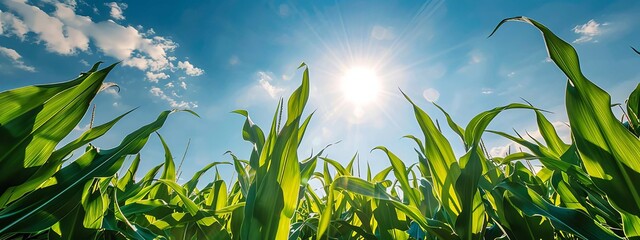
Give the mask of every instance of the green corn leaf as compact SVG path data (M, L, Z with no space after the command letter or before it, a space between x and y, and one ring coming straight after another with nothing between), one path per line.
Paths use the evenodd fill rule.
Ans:
M374 148L382 151L386 154L388 158L391 163L393 169L394 175L399 182L405 196L408 196L409 201L409 205L417 208L419 203L421 199L418 197L418 193L415 188L410 185L408 177L407 169L403 162L394 154L386 148L381 146L379 146Z
M163 137L158 133L156 133L161 141L165 154L165 158L164 169L162 174L160 178L161 179L169 181L176 182L176 170L174 160L172 154Z
M265 143L265 137L263 132L261 128L255 124L253 122L249 116L248 112L245 110L237 110L232 112L246 117L242 132L243 139L252 143L254 147L252 150L251 158L250 159L252 168L257 169L259 165L258 163L258 159Z
M300 126L298 133L298 141L299 143L302 142L303 137L305 133L309 123L313 116L315 112L315 111L305 118L305 119Z
M547 144L548 148L552 150L556 154L559 156L563 154L568 149L570 145L568 145L561 140L552 124L548 120L540 111L536 111L536 117L540 132L542 136Z
M417 145L420 151L418 152L421 156L422 152L425 152L424 145L420 139L412 135L406 135L402 137L405 138L407 138L413 140Z
M424 230L436 236L441 239L460 239L455 234L449 225L439 221L431 219L426 219L416 207L408 206L386 193L383 187L378 184L375 185L355 177L345 176L340 176L335 179L330 188L335 189L342 189L348 192L362 195L389 202L397 209L405 214L420 225ZM321 216L320 223L319 221L317 234L319 237L324 234L329 224L329 220L331 217L331 211L325 211ZM327 204L333 204L333 194L329 193L328 196Z
M232 163L224 162L214 162L207 165L193 175L191 179L186 183L182 186L186 189L186 192L187 196L191 194L195 189L201 176L207 171L213 167L222 164L228 164L230 165Z
M22 184L38 170L49 158L58 142L70 133L79 122L88 108L91 101L100 89L102 83L109 72L114 68L115 64L96 72L98 65L97 63L92 70L69 82L57 84L25 87L0 93L0 101L4 107L0 114L0 143L0 165L2 169L13 169L12 173L7 173L0 175L0 193L4 193L8 188Z
M112 149L99 151L93 147L77 160L59 171L53 177L58 181L54 184L31 192L0 211L0 234L11 232L32 232L42 230L51 226L68 213L76 205L80 203L82 188L86 182L96 177L108 177L116 173L122 164L126 155L135 154L143 147L151 134L162 126L170 112L165 111L153 122L135 131L124 138L120 145Z
M126 205L120 207L120 211L122 212L124 216L130 216L136 214L149 212L159 207L163 207L168 205L165 201L157 199L145 199L147 200L142 200L126 204Z
M630 239L640 239L640 217L630 214L622 214L622 220L624 232L626 237Z
M287 111L288 113L286 125L290 125L295 121L300 121L300 117L306 105L307 101L309 97L309 70L306 66L303 73L303 77L301 86L293 92L289 99L287 106ZM297 138L301 140L301 137Z
M250 186L250 180L249 173L248 173L243 165L234 154L229 154L232 156L234 163L234 167L238 176L238 182L240 185L241 190L243 195L246 196L248 195L248 190Z
M287 120L285 125L282 129L278 129L278 113L282 104L279 104L273 119L270 133L265 142L257 162L255 179L250 185L247 196L247 204L245 208L245 214L242 225L241 239L286 239L289 233L290 222L297 207L301 180L297 149L300 144L299 140L302 139L300 126L301 116L308 99L309 89L309 83L308 69L304 69L302 85L293 92L288 102L287 115Z
M65 217L58 222L49 230L48 239L96 239L98 231L94 229L88 229L83 226L83 221L85 214L84 210L81 206L77 206Z
M124 204L134 202L140 200L145 197L152 188L152 186L154 187L156 186L152 183L153 179L160 169L165 163L155 166L149 170L143 179L138 182L131 185L123 191L117 190L119 191L118 200Z
M165 179L159 179L158 181L169 187L178 195L181 200L182 204L188 212L189 214L194 215L198 212L199 208L197 204L195 204L192 200L188 198L187 193L186 195L187 190L173 181Z
M455 183L455 189L460 200L461 208L460 213L455 221L455 227L463 239L480 239L484 236L485 224L487 223L484 205L478 189L478 185L483 174L487 173L489 169L488 162L485 158L485 154L480 145L482 135L491 121L499 114L504 111L510 109L536 109L528 105L516 103L513 103L508 105L492 109L481 113L472 118L466 128L464 135L464 140L465 144L469 149L465 155L460 158L459 164L461 172Z
M518 152L507 155L503 158L497 157L491 159L499 163L504 164L515 161L520 160L528 160L537 159L538 157L528 153L524 152Z
M393 166L391 166L384 169L375 175L372 180L373 183L381 182L385 180L390 172L393 170Z
M613 206L623 214L640 215L640 186L636 183L640 182L640 162L636 156L640 156L640 140L623 126L616 118L611 109L611 99L609 94L588 80L581 72L577 53L573 47L558 37L542 24L525 17L517 17L503 20L496 28L508 21L522 21L532 25L542 32L550 57L553 61L568 78L566 90L566 106L573 136L584 167L596 186L606 193Z
M532 190L518 183L510 182L505 182L497 186L508 191L505 196L508 202L528 216L543 216L549 219L556 229L568 232L584 239L621 239L614 233L600 225L583 212L572 209L558 207L547 202L542 197Z
M131 186L135 183L134 178L138 168L140 161L140 154L136 154L136 155L130 166L125 174L122 178L118 179L117 187L118 189L119 190L123 192L127 190Z
M629 119L630 123L631 129L635 134L636 136L640 135L640 84L638 84L627 100L627 115Z
M455 123L449 114L440 106L434 102L433 103L445 116L447 120L447 123L452 130L460 137L463 142L464 143L465 143L464 138L464 135L465 131L462 127ZM469 146L468 146L465 144L465 148L468 149Z
M81 205L83 209L84 213L83 226L89 229L101 229L105 213L108 209L109 205L109 196L104 192L112 178L96 178L92 181L88 181L82 194Z
M500 220L504 220L505 227L509 229L507 233L512 239L534 240L543 239L554 239L554 229L549 220L541 216L527 216L509 201L503 201L503 207L501 213L504 217Z
M213 182L213 183L209 193L205 201L205 206L206 206L210 209L215 211L220 209L226 207L227 201L227 192L226 183L222 180L217 180Z
M537 110L537 109L528 105L519 103L514 103L504 106L495 108L484 112L477 115L471 120L467 126L465 131L464 136L465 143L471 146L479 144L483 133L486 129L489 123L500 113L505 110L512 109L530 109Z
M328 163L336 169L338 175L350 176L352 174L343 167L340 163L335 160L323 157L320 157L318 158Z
M429 162L429 166L432 178L434 194L442 204L444 208L454 221L456 216L460 213L462 207L460 201L459 197L454 189L454 185L460 174L460 168L448 140L442 134L435 125L427 113L417 106L406 94L402 93L407 100L412 104L416 119L425 137L424 146L424 155Z
M104 135L109 130L122 118L134 110L131 110L106 123L89 129L76 139L70 142L61 148L53 152L45 163L39 167L37 171L30 176L28 180L18 186L11 187L0 196L0 209L27 193L39 187L59 169L65 157L69 155L73 151L94 140Z
M528 148L540 161L545 167L555 171L559 171L566 172L579 179L583 183L587 185L592 185L592 181L580 166L571 159L575 154L575 145L573 145L561 156L557 157L547 148L527 141L521 138L515 137L502 132L492 131L487 131L502 136Z

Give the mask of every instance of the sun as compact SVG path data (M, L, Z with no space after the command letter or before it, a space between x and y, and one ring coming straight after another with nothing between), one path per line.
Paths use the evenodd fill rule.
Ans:
M365 67L352 67L345 72L341 80L341 89L346 100L358 106L369 104L376 101L378 99L381 89L379 77L374 69Z

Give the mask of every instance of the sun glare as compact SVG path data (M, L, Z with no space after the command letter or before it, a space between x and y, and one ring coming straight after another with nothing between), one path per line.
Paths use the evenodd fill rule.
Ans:
M344 76L342 78L342 91L346 100L358 106L364 105L372 102L376 100L380 92L380 84L379 79L375 71L370 68L358 67L354 67L345 72Z

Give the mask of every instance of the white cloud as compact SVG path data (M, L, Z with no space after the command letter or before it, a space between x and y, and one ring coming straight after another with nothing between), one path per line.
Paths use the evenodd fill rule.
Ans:
M105 55L123 61L123 65L136 68L145 71L159 72L171 69L176 58L168 55L176 49L178 45L170 39L162 36L158 36L151 30L144 32L142 27L124 26L110 20L95 22L89 17L76 14L73 2L64 3L53 1L45 1L45 4L54 5L54 10L47 12L38 7L19 0L2 1L2 3L11 13L3 12L0 18L2 22L4 35L9 30L18 37L23 36L27 33L34 33L37 43L42 43L48 51L63 55L72 55L78 52L90 52L90 43ZM200 69L192 66L192 72L198 73Z
M196 108L198 107L197 103L193 102L179 101L165 94L163 90L157 87L153 87L150 89L150 93L155 96L160 98L160 99L164 100L169 103L170 107L180 109L189 109Z
M163 72L156 72L158 73L150 72L146 72L145 76L150 82L157 83L161 79L166 79L171 77Z
M377 40L391 40L395 38L395 35L393 31L393 28L389 27L385 27L378 25L376 25L372 28L371 33L371 37Z
M157 35L153 29L137 25L118 23L113 20L125 20L122 11L128 6L123 3L108 3L111 19L107 20L97 21L88 16L81 15L76 6L83 1L69 0L45 0L37 1L15 0L1 0L0 5L0 36L15 37L21 39L30 38L26 43L41 44L49 52L61 55L73 55L81 52L96 53L122 61L122 65L138 69L144 72L147 79L152 82L157 82L161 79L169 79L169 71L173 72L178 69L184 70L187 76L198 76L203 74L204 70L195 66L188 61L181 61L172 54L179 45L168 37ZM194 103L182 101L168 101L175 107L195 107ZM22 64L23 69L28 70L33 68Z
M0 55L3 55L9 59L13 65L16 68L31 72L35 72L35 68L31 66L27 65L22 61L22 57L18 52L13 49L8 48L0 46Z
M258 76L258 80L259 84L262 88L264 90L273 98L275 98L279 97L282 92L286 89L279 87L277 87L271 84L272 80L273 81L272 73L268 72L259 71L257 74Z
M121 3L111 2L109 3L105 3L106 6L110 7L110 15L113 19L118 20L123 20L125 19L124 14L123 16L124 10L129 6L125 3Z
M573 43L577 43L598 42L594 38L597 36L601 35L603 31L601 27L601 26L605 26L608 25L607 23L601 24L592 19L587 22L587 23L580 25L575 26L573 29L574 33L575 33L580 35L580 37L574 40Z
M501 146L496 147L492 147L489 151L489 154L493 157L505 157L508 153L512 152L512 148L514 145L514 143L508 143L508 144Z
M88 67L89 66L91 65L86 61L87 60L81 59L79 62L83 65Z
M156 87L152 87L150 90L151 93L155 96L159 96L163 94L164 94L162 90L160 88Z
M438 100L440 96L440 92L433 88L428 88L423 91L423 96L426 100L430 102L434 102Z
M180 87L186 90L187 88L187 84L183 81L180 82Z
M28 31L28 29L26 25L23 21L19 19L13 14L6 12L0 11L0 35L10 35L12 34L24 41L25 35Z
M484 94L488 95L494 93L494 90L490 88L482 88L481 91L482 94Z
M193 66L189 61L179 61L178 64L178 68L181 69L185 70L185 73L190 76L199 76L203 74L204 72L205 71L201 69Z
M88 38L77 29L73 28L65 28L64 24L61 20L46 13L37 7L29 5L24 2L14 0L12 1L3 1L4 5L21 17L29 32L32 32L36 34L39 41L44 42L47 50L65 55L73 54L78 49L85 51L88 49ZM66 9L70 6L60 3L56 3L56 5ZM58 6L56 12L58 12Z
M168 82L170 83L165 84L165 88L173 88L174 86L173 82Z
M13 61L16 61L21 59L22 58L20 54L18 53L13 49L2 47L0 45L0 53L9 58Z

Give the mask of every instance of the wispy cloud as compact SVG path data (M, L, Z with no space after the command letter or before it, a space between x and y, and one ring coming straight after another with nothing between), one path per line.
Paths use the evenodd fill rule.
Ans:
M4 12L0 9L0 35L13 35L17 37L22 40L24 40L26 34L29 30L25 23L14 15L13 13Z
M489 95L494 93L494 90L491 88L482 88L481 91L482 94Z
M513 152L513 148L515 145L516 144L512 142L505 145L494 147L493 147L489 150L489 154L493 157L503 157L507 155L508 153L512 153Z
M270 97L275 98L279 97L282 92L286 89L272 85L273 77L272 78L273 73L260 71L257 73L258 77L258 81L260 86L268 93Z
M111 2L110 3L106 3L104 4L110 8L110 15L113 19L118 20L123 20L125 19L124 14L124 10L129 6L125 3L121 3Z
M376 25L372 28L371 33L371 37L377 40L391 40L395 38L395 35L392 27L385 27L378 25Z
M599 23L592 19L587 22L587 23L580 25L575 26L573 29L574 33L579 34L579 38L575 39L572 43L581 43L594 42L598 42L598 40L594 38L596 37L603 34L603 30L602 26L606 26L609 24L607 23Z
M205 72L202 69L195 67L188 61L179 61L178 63L178 67L179 69L183 69L187 75L192 76L199 76L203 74Z
M22 61L22 57L18 52L13 49L8 48L0 46L0 55L2 55L9 59L13 65L15 67L19 69L31 72L35 72L35 68L26 64Z
M154 83L158 83L160 79L166 79L170 77L169 75L163 72L156 72L158 73L150 72L146 72L145 76L149 81Z
M174 99L174 97L180 97L176 95L178 94L173 94L172 93L173 97L166 94L163 90L155 86L151 88L149 92L154 96L158 97L163 100L164 100L169 103L169 104L172 108L183 109L189 109L196 108L198 107L197 103L179 100Z

